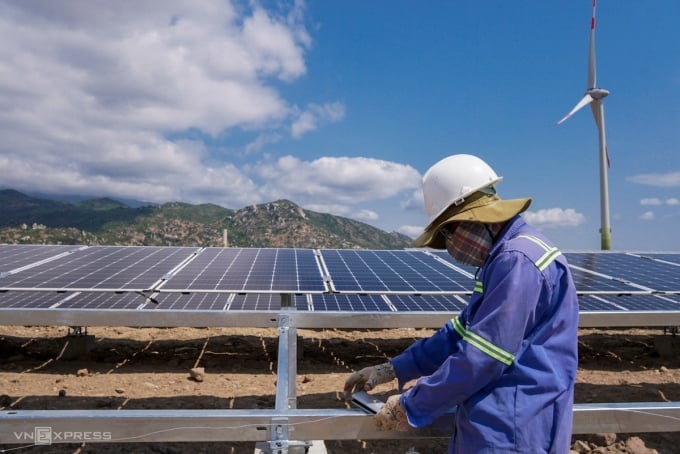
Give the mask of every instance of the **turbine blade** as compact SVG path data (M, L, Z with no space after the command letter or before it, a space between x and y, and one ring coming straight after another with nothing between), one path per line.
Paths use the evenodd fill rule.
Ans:
M590 103L594 100L590 94L586 94L579 102L567 115L557 122L558 125L562 123L572 116L573 114L582 108L586 105Z
M592 103L591 103L590 107L597 127L599 131L600 130L602 129L602 120L600 112L601 106L601 101L597 101Z
M593 0L592 7L592 13L590 31L589 57L588 66L588 74L587 89L594 88L596 87L597 80L596 75L596 64L595 45L596 5L597 0Z
M595 121L597 127L600 132L602 131L603 122L604 108L602 101L598 100L590 104ZM611 164L608 152L608 148L605 143L605 155L607 163L607 167L611 169Z
M611 168L611 164L608 152L608 146L605 146L605 153L607 164L607 168Z

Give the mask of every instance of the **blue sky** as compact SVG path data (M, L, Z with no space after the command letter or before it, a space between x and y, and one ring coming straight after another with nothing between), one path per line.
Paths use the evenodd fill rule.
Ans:
M553 238L562 249L592 250L600 247L598 133L588 107L561 125L556 124L583 96L586 86L591 1L384 1L230 2L226 0L119 2L80 0L58 2L13 0L0 3L0 184L23 191L117 197L158 202L215 203L232 209L287 198L308 209L350 217L384 229L416 236L427 221L419 189L421 176L433 163L452 153L472 153L484 158L504 179L497 188L503 198L530 196L535 200L524 218ZM596 38L598 85L611 91L604 105L610 159L609 184L613 250L680 251L680 190L680 3L675 0L602 0L598 3Z

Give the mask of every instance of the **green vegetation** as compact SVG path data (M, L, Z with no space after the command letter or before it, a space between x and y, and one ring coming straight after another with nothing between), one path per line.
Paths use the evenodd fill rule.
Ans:
M134 208L109 198L92 199L76 203L58 202L29 196L13 190L0 190L0 243L119 245L224 246L224 231L228 231L228 244L234 247L360 248L381 249L401 249L410 245L410 239L398 233L388 233L364 223L341 217L304 210L293 202L285 200L249 206L239 210L232 210L212 204L193 205L177 202Z

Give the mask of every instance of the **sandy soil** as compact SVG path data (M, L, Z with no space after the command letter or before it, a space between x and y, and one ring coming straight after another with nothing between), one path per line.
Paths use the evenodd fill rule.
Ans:
M198 328L156 328L94 327L87 331L96 338L95 346L86 357L68 361L60 357L67 332L66 327L0 327L0 409L185 409L274 408L277 334L274 329ZM580 367L576 392L576 402L680 401L680 355L661 355L654 342L667 339L659 329L600 330L585 329L580 332ZM339 392L350 371L382 362L400 352L416 339L428 335L432 330L298 330L304 351L298 365L297 389L299 408L345 408ZM109 453L120 452L181 454L202 452L253 453L254 443L163 443L54 445L47 447L26 447L10 451L18 453ZM405 453L412 448L421 454L445 452L446 440L414 440L325 441L328 453ZM617 442L606 448L601 444L598 452L615 453L641 452L638 436L647 448L666 454L678 452L680 431L672 433L617 434ZM188 370L197 366L205 368L205 378L201 383L190 379ZM393 392L392 385L384 385L375 391L385 396ZM631 440L637 441L637 450L631 449ZM582 434L573 440L588 440ZM4 445L0 451L18 446ZM598 442L590 439L592 448Z

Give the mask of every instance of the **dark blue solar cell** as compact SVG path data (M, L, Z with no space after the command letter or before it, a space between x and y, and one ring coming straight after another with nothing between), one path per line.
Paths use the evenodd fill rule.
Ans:
M468 274L472 280L477 271L478 267L462 264L454 260L448 252L443 250L431 250L427 252L434 255L442 260L444 260L459 269Z
M170 247L118 247L100 246L87 248L17 273L0 278L0 288L43 288L66 289L147 289L159 283L166 274L191 255L195 248Z
M43 309L50 308L73 294L61 292L29 292L5 291L0 293L0 309Z
M250 294L236 294L229 306L229 310L277 310L281 309L281 295L277 294L260 294L252 293Z
M0 245L0 277L5 273L38 263L84 247L85 246L63 245L57 245L53 246L43 245Z
M470 290L473 284L468 276L462 274L436 258L421 251L357 250L322 250L321 254L329 274L333 289L339 292L446 292L457 291L462 292Z
M680 311L680 298L676 295L670 295L633 294L631 295L583 295L579 297L579 306L581 312L588 311L604 311L609 312L632 311Z
M573 267L578 267L594 273L612 277L617 280L629 283L635 287L658 291L680 292L680 267L674 265L628 253L604 252L585 252L575 253L566 253L569 264ZM581 290L577 284L577 289Z
M132 292L76 292L52 308L57 309L82 309L93 310L106 309L129 310L135 310L143 307L149 301L145 296Z
M582 293L619 293L642 292L643 290L619 280L617 280L577 268L571 267L571 271L577 292Z
M469 296L455 295L389 295L388 298L397 311L434 312L448 312L457 313L463 310L469 301Z
M183 311L230 311L247 310L258 311L281 310L281 295L277 294L267 294L249 293L245 294L193 292L185 293L168 293L155 294L154 298L158 304L147 304L144 309L149 309Z
M154 302L146 302L144 309L170 310L203 311L222 311L226 309L230 295L221 293L161 293L152 295Z
M639 255L643 257L664 262L675 265L680 266L680 253L640 253Z
M393 311L387 303L380 295L374 295L316 294L312 296L312 307L314 311L337 311L360 312L373 312L375 311L386 312Z
M269 249L247 248L207 248L199 253L195 258L166 282L163 288L198 291L204 290L280 292L321 292L326 290L321 272L313 250L309 249Z

